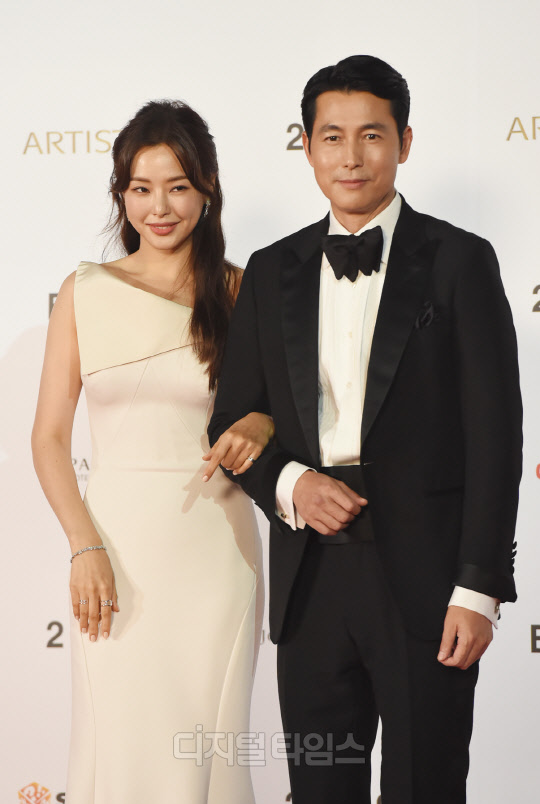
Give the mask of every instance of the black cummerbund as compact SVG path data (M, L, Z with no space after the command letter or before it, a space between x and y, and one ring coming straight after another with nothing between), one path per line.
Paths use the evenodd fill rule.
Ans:
M363 507L360 514L344 529L340 531L334 536L321 534L313 530L313 535L319 543L330 544L343 544L370 541L374 541L371 517L369 506ZM345 465L344 466L322 467L318 471L343 482L354 491L369 501L366 491L362 465Z

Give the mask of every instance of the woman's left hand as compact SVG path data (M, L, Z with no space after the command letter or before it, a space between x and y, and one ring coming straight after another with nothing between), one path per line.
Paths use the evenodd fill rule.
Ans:
M238 421L222 434L218 440L203 458L208 463L203 480L208 481L213 475L217 467L222 464L225 469L230 470L236 475L244 473L260 455L274 434L273 418L261 413L253 412Z

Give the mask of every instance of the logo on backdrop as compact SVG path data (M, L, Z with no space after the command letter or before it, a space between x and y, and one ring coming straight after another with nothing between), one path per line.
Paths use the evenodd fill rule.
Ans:
M540 653L540 625L531 625L531 653Z
M115 136L120 130L103 130L95 131L83 130L32 132L28 134L23 150L23 155L32 154L46 155L55 154L75 154L106 153L110 152Z
M64 627L62 623L58 621L51 621L47 626L47 630L52 632L52 637L51 635L46 644L46 648L63 648L64 644L60 639L64 629Z
M512 122L510 129L506 138L507 141L512 141L516 140L525 141L540 139L540 116L534 116L530 118L525 118L515 117Z
M58 793L54 799L52 799L52 793L45 787L35 782L28 785L26 785L18 791L18 801L22 804L43 804L54 801L64 804L65 800L65 792Z
M90 464L89 460L85 457L79 458L72 456L72 462L75 472L78 483L87 483L90 469Z
M23 787L18 793L18 798L19 802L24 802L24 804L43 804L51 801L51 793L47 788L35 782Z
M302 124L298 123L293 123L288 126L287 131L288 134L296 133L291 140L287 143L286 150L296 151L294 150L303 150L303 146L301 140L303 129Z

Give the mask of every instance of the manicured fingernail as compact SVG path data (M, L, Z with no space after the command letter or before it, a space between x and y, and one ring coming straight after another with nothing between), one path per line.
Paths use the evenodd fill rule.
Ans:
M203 482L207 482L208 480L208 476L206 475L204 475L202 479L203 479Z
M108 638L109 634L108 632L103 632L103 638L106 639Z
M437 659L440 661L444 659L445 658L445 654L443 652L439 652Z
M96 637L95 635L91 635L90 638L91 641L94 642L96 641Z
M85 628L84 629L83 627L82 632L84 635L87 631L87 629Z
M80 619L81 618L77 615L75 615L75 618L78 622Z
M237 475L238 473L235 469L233 472L233 475Z

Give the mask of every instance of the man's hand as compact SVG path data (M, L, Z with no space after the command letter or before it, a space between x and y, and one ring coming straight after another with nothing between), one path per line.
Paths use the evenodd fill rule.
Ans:
M493 627L491 622L483 615L462 607L452 605L448 607L438 659L445 666L466 669L483 655L491 642L493 637L492 631Z
M293 494L293 502L298 512L307 524L323 535L335 535L352 521L360 512L363 506L367 505L367 500L363 498L353 491L344 483L321 473L306 471L295 484Z

